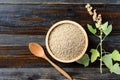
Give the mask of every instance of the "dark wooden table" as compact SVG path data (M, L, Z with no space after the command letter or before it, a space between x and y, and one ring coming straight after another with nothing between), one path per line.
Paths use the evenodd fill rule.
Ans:
M66 64L58 62L51 58L47 52L45 46L45 37L48 30L53 24L61 20L62 20L66 19L75 21L82 25L87 32L89 37L89 46L87 51L89 54L89 50L91 47L95 47L98 42L99 41L94 38L94 36L89 33L86 27L86 23L93 24L92 18L89 15L84 7L87 2L90 2L94 8L96 8L98 13L101 13L103 17L103 21L109 21L109 23L113 24L113 30L109 37L104 41L104 48L109 51L111 51L114 49L118 49L120 52L120 0L68 0L70 1L64 0L58 0L60 1L54 0L23 0L0 0L0 80L44 80L48 79L55 80L61 80L66 79L48 63L46 61L33 56L28 49L28 46L29 42L37 42L41 44L44 48L48 57L72 76L74 80L120 80L120 75L112 74L104 67L103 72L103 74L100 74L99 69L99 62L90 65L89 67L85 68L81 65L74 62L75 63Z

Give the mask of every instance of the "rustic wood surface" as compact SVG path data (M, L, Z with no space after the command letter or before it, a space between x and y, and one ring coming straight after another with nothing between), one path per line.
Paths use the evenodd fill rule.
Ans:
M44 80L48 79L55 80L61 80L66 79L55 70L51 65L44 60L38 58L33 56L28 49L28 46L29 42L37 42L39 43L43 46L48 57L58 65L63 68L72 76L74 80L119 80L120 76L119 75L111 74L105 67L102 75L99 72L99 62L90 65L90 67L85 68L81 65L74 62L75 63L66 64L58 62L51 58L51 57L47 52L46 48L45 47L45 37L48 30L53 24L61 20L65 20L66 19L75 21L82 25L87 32L89 37L89 46L87 51L89 54L89 49L96 46L98 42L98 41L94 36L89 33L86 27L86 23L93 24L92 18L89 15L84 7L87 2L91 3L93 7L97 9L97 12L102 14L104 22L107 21L113 25L113 30L109 37L104 41L104 48L109 51L116 49L120 50L120 1L118 0L68 0L70 1L64 0L59 0L61 1L53 0L35 0L37 1L31 0L26 1L24 0L0 0L0 80Z

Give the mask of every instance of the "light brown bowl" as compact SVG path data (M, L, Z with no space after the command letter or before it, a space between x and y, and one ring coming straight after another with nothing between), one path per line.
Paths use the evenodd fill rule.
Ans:
M49 53L54 59L60 62L66 63L70 63L78 60L83 56L87 49L88 45L88 39L87 35L85 31L82 27L82 26L77 23L73 21L67 20L62 20L64 21L60 21L56 23L51 27L47 33L46 38L46 46Z

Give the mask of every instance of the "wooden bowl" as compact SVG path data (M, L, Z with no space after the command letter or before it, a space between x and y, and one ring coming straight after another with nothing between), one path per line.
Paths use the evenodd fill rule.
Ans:
M60 62L67 63L69 63L74 62L78 60L83 56L87 49L88 45L88 39L87 35L85 31L81 25L73 21L67 20L62 20L64 21L60 21L54 24L48 31L46 37L46 47L48 51L49 54L56 60Z

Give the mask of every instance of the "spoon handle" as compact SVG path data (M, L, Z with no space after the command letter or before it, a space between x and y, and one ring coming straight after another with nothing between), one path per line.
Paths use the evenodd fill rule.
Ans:
M72 80L72 78L62 69L54 63L46 56L44 58L54 67L63 75L69 80Z

